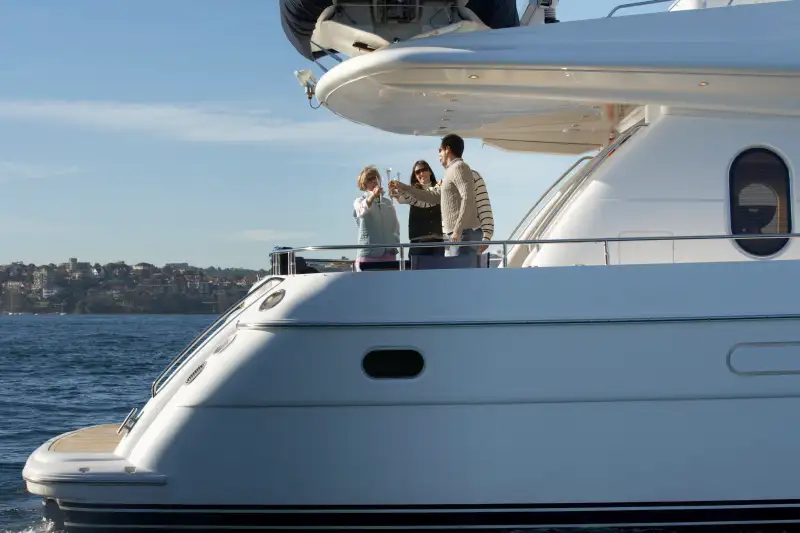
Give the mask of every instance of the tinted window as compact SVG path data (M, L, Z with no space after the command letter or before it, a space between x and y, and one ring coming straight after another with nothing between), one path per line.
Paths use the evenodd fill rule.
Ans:
M768 149L758 148L744 151L733 162L730 172L730 215L731 233L735 235L766 234L777 234L792 233L790 188L788 167L778 155ZM758 256L768 256L779 252L787 243L789 239L748 239L736 241L739 247L746 252Z

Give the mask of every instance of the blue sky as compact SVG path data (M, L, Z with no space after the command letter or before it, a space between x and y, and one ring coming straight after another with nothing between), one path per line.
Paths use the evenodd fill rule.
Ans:
M368 163L400 170L405 181L414 160L426 157L436 170L438 139L397 136L347 122L322 108L311 110L292 71L312 66L283 37L276 0L52 0L48 1L6 0L0 10L0 262L60 263L71 257L94 262L188 262L200 266L264 268L273 245L354 244L357 234L351 215L357 173ZM505 238L542 192L575 158L512 154L488 147L469 140L464 158L485 176L496 218L496 240ZM563 21L603 16L618 2L606 0L562 0L558 16ZM408 210L398 207L404 241ZM520 14L528 1L518 0Z

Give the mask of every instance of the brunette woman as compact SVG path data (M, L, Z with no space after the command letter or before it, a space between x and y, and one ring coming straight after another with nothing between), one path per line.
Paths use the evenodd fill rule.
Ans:
M441 206L437 204L431 204L421 201L401 192L397 197L399 203L410 204L410 209L408 223L408 234L410 242L443 242ZM436 185L437 181L431 168L426 161L420 160L414 164L409 182L411 186L424 190ZM414 247L410 249L409 255L429 255L444 256L444 247Z

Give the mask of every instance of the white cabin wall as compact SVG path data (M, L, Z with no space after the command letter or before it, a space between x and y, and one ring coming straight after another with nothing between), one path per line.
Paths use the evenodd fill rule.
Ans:
M800 125L796 119L721 113L695 113L662 107L662 115L634 136L598 168L541 238L548 239L570 239L646 235L729 235L728 178L729 165L737 154L749 147L760 146L770 148L783 157L793 178L793 161L800 157ZM629 263L797 259L800 255L798 243L790 242L777 255L767 258L755 258L747 254L731 240L705 241L669 241L642 243L609 243L610 264ZM526 266L591 265L604 264L603 244L549 244L526 259ZM792 224L796 227L797 197L792 189Z

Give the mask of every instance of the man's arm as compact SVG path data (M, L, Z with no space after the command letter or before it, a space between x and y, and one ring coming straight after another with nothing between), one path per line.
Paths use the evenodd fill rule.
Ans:
M475 195L474 177L470 168L463 162L453 168L452 178L453 182L459 193L461 200L458 212L453 229L453 235L457 240L461 240L461 233L465 228L463 227L467 206L474 205Z
M434 206L440 202L430 203L419 200L410 196L404 191L399 191L399 195L397 198L399 203L406 204L417 207L425 208L429 208Z
M488 193L486 189L485 183L481 175L477 172L473 171L475 182L475 199L479 218L481 222L481 227L483 234L483 240L490 241L492 240L494 229L494 221L492 209Z
M404 184L400 184L399 191L412 199L428 203L435 205L440 203L441 197L440 183L437 183L437 185L426 190L419 189L410 185Z

